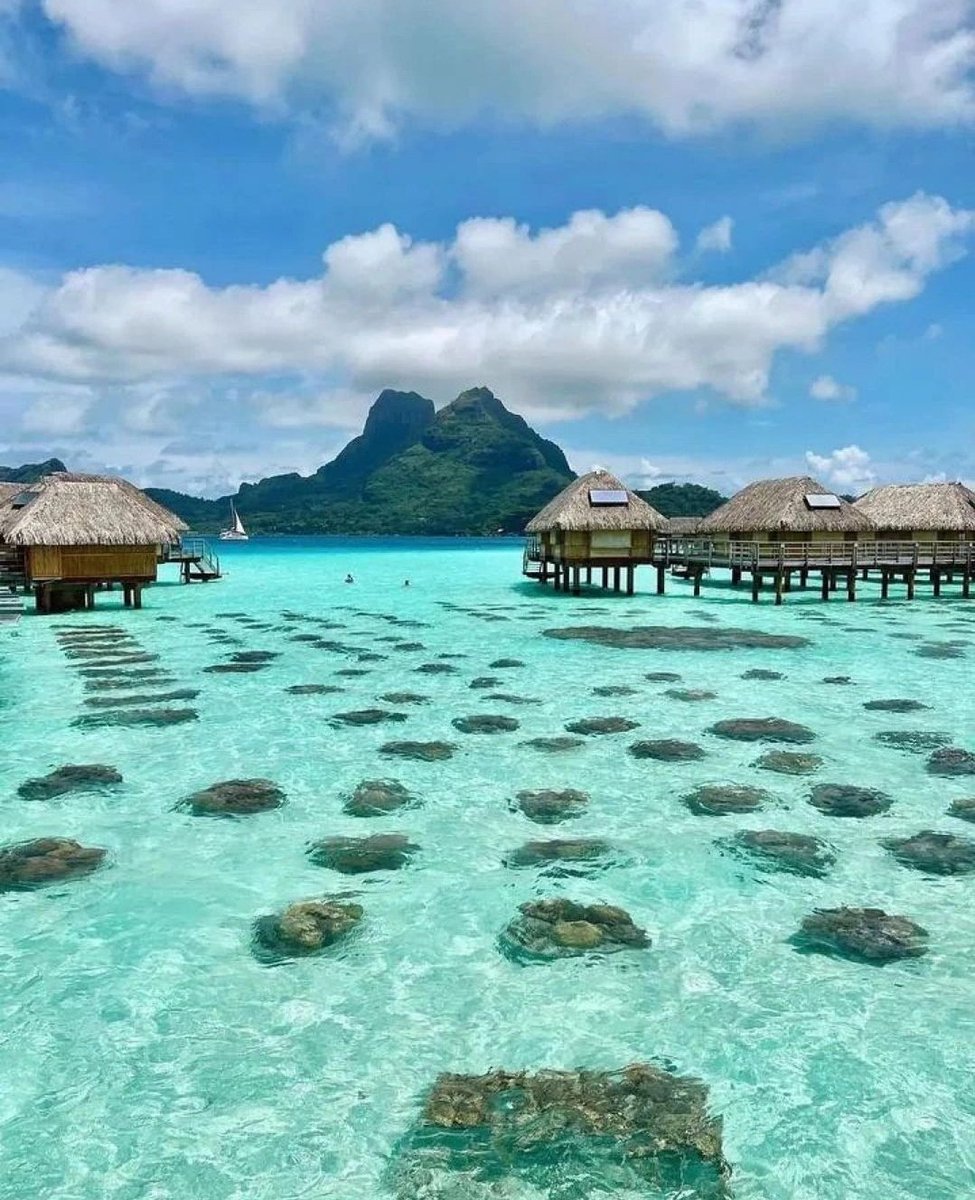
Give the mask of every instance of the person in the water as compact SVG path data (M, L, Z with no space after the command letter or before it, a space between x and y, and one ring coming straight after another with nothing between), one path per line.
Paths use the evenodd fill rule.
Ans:
M351 573L346 575L344 583L348 584L352 584L355 582L354 578Z
M404 582L403 586L408 588L410 585L410 579L405 579Z

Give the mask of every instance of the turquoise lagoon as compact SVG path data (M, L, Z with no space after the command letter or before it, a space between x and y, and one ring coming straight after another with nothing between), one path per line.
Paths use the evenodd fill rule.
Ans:
M517 542L271 539L221 548L227 577L211 586L159 585L136 613L106 595L95 614L25 619L0 633L2 842L59 834L110 849L108 867L66 885L0 897L0 1163L3 1200L279 1200L389 1197L398 1151L438 1073L548 1067L614 1068L636 1060L659 1060L709 1083L738 1200L955 1200L975 1193L975 876L930 877L895 863L878 840L928 829L975 833L945 810L975 784L927 775L924 758L874 741L878 730L935 729L974 749L971 670L975 648L975 608L952 596L880 603L867 585L856 605L795 593L781 610L715 586L696 602L678 582L666 597L561 596L521 580ZM54 637L59 625L111 622L131 631L180 687L199 687L198 722L164 729L77 729L88 692ZM495 939L522 901L547 894L622 904L654 939L650 951L525 967L500 955ZM879 968L794 950L788 939L814 907L873 905L914 918L932 933L928 956ZM267 967L249 952L252 921L296 899L353 889L366 912L359 931L324 955ZM542 629L577 624L731 626L809 637L801 650L623 650L541 637ZM752 765L764 748L720 740L706 731L715 720L776 715L810 726L826 765L812 779L773 775ZM824 879L764 873L720 851L719 841L740 828L773 828L818 834L836 847L836 865ZM404 871L348 878L309 864L306 844L325 835L404 832L423 849ZM502 866L503 855L527 840L564 835L605 837L617 849L604 868L562 878ZM188 793L222 779L260 776L278 781L289 797L282 809L232 821L194 817L175 807ZM16 795L20 782L70 762L113 764L125 777L121 788L29 803ZM701 782L757 783L776 797L764 812L715 818L693 815L679 798ZM889 813L863 820L829 818L806 803L816 780L879 788L894 798ZM580 820L553 828L534 825L510 806L520 788L582 787L593 799ZM423 798L422 806L373 821L344 815L342 799L362 778L397 778ZM461 1176L429 1196L529 1198L594 1196L557 1172L551 1187L503 1177L483 1187ZM575 752L547 755L523 744L592 715L624 715L641 724L634 733L590 738ZM430 696L401 726L333 727L328 718L402 689ZM295 641L285 610L343 623L327 636L386 658L364 661ZM632 759L625 748L638 737L692 738L709 752L701 762L670 764ZM446 739L459 747L450 762L381 761L376 751L389 738ZM451 719L487 711L515 716L519 731L490 737L458 734ZM245 675L205 673L237 648L280 651L267 670ZM717 698L681 703L644 676L663 670ZM865 700L918 698L929 710L900 715L865 711ZM504 679L497 691L539 701L515 707L468 686L484 673ZM306 682L342 685L337 695L290 695L285 688ZM447 653L458 672L426 676L415 667ZM405 632L427 648L410 654L377 639ZM241 647L213 645L207 623L242 637ZM959 657L927 658L918 647L952 641ZM600 699L593 686L632 685L637 694ZM778 682L743 680L753 667L783 672ZM216 614L237 612L272 626L257 630ZM523 668L490 670L499 655L522 660ZM422 623L402 631L379 614Z

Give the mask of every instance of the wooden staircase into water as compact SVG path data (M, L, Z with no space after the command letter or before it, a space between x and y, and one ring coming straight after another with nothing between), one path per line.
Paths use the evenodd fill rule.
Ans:
M179 565L181 578L184 583L201 582L208 582L222 578L222 573L219 558L206 538L201 537L181 538L179 543L164 547L160 557L161 563L175 563Z

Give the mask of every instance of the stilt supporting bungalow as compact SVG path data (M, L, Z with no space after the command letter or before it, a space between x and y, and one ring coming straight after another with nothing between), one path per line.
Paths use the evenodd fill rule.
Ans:
M607 471L594 471L576 480L546 506L527 526L529 540L525 550L523 572L545 584L551 577L556 590L581 594L581 574L584 569L587 583L592 581L594 567L601 571L601 587L632 595L635 590L635 569L642 564L657 564L655 539L664 528L665 520L659 513ZM664 585L663 561L661 557L657 574L657 590L662 593Z
M127 607L141 608L143 587L156 581L159 558L165 548L178 543L186 525L125 480L104 476L58 473L16 490L6 488L0 496L0 547L7 586L32 591L38 613L94 608L96 591L119 584Z

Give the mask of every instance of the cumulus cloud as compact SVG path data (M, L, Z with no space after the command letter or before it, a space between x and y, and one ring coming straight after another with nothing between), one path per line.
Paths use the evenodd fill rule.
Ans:
M939 198L917 196L882 208L877 219L797 258L772 277L719 285L678 281L672 274L677 238L667 217L648 209L576 213L561 227L534 233L510 220L468 220L444 243L415 242L391 226L341 240L326 248L322 275L308 280L279 279L266 286L210 287L194 272L107 266L71 272L58 285L38 293L30 310L0 341L0 370L91 385L122 386L154 380L306 374L359 394L401 382L445 398L475 378L487 379L536 418L623 411L662 392L708 389L741 406L763 404L773 358L785 348L814 352L838 323L919 293L929 275L961 253L974 217Z
M812 381L809 390L809 395L815 399L825 401L851 401L856 398L856 389L849 385L843 385L830 375L826 374L819 376Z
M971 75L975 54L969 0L815 0L532 0L496 0L489 5L440 0L359 0L349 4L312 0L40 0L44 13L64 31L76 51L114 70L142 73L167 92L237 97L270 110L330 108L347 131L385 136L406 120L453 127L486 114L542 124L636 113L674 135L694 134L745 121L784 127L846 118L879 126L932 127L972 120L975 104Z
M702 252L714 251L724 253L731 249L732 241L733 219L728 216L723 216L717 221L701 230L696 240L696 248Z
M834 450L826 456L807 451L805 456L807 465L817 476L837 488L854 493L866 490L875 482L876 474L872 466L870 455L855 444Z

